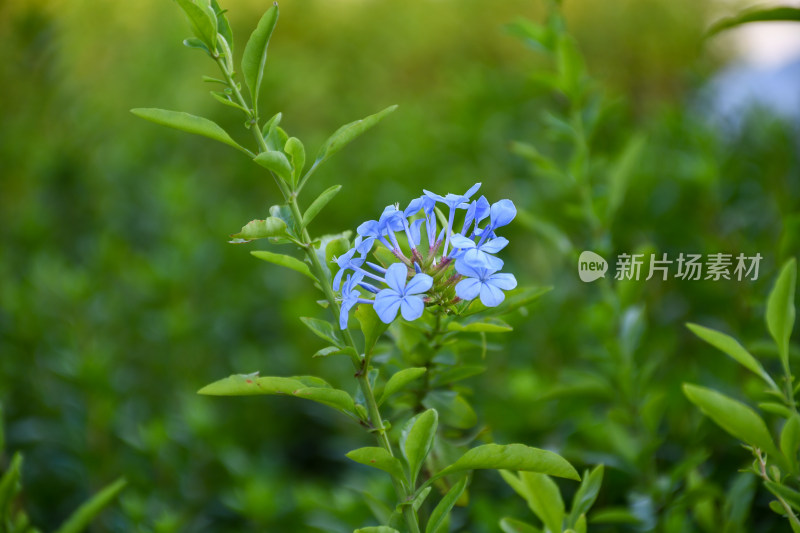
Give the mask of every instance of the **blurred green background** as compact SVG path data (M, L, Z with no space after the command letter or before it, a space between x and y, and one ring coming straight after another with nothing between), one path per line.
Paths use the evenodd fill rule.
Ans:
M322 374L349 388L349 363L309 358L321 345L302 328L297 316L322 316L314 289L296 274L256 261L246 252L259 244L228 246L226 237L279 201L274 185L257 166L227 147L143 122L127 111L135 106L174 109L210 117L250 146L240 118L210 98L200 75L217 75L205 56L180 45L189 28L176 4L159 0L129 2L8 0L0 5L0 77L5 105L0 127L0 387L9 451L25 452L25 505L40 528L51 529L85 498L120 475L131 482L121 498L95 525L95 531L348 531L370 520L358 488L387 491L378 478L348 463L343 454L366 440L348 421L313 405L280 398L205 398L194 394L202 385L231 373L259 371L268 375ZM609 467L600 506L650 506L649 516L664 520L671 467L697 457L691 468L724 491L748 456L703 417L680 394L681 381L695 381L735 394L730 383L749 383L742 370L686 333L683 323L690 320L725 330L750 343L766 337L762 316L767 291L781 261L798 253L800 190L797 129L763 113L751 113L737 131L714 130L696 102L700 89L729 58L726 46L709 49L700 36L721 6L700 0L567 1L565 13L597 84L610 103L593 151L599 175L635 134L647 139L607 245L609 251L761 253L764 257L758 282L647 282L623 290L622 299L647 318L634 352L648 384L636 409L657 411L645 437L613 428L620 415L605 407L611 387L590 383L618 331L609 328L598 285L583 285L574 273L575 253L592 241L574 211L575 199L509 148L520 139L558 157L560 146L544 113L558 113L564 103L531 78L552 65L503 27L520 16L541 21L545 6L533 1L446 0L413 2L286 0L271 45L261 107L264 116L283 111L283 126L313 151L336 127L396 103L399 110L328 163L311 182L309 196L339 182L345 189L314 223L316 234L350 230L392 202L404 203L425 189L458 192L481 180L488 198L508 197L554 231L547 236L531 221L511 226L506 257L521 283L555 288L516 322L513 336L494 339L486 374L472 379L474 405L498 441L557 447L580 466L604 461ZM476 475L470 510L458 519L468 532L496 531L498 517L529 513L495 473ZM225 1L240 51L267 2ZM782 530L763 493L756 494L752 531ZM646 520L630 530L652 530ZM762 353L774 367L775 353Z

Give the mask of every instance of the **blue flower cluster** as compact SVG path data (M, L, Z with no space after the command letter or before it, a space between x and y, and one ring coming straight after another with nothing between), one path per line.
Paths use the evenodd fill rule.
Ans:
M495 230L509 224L517 214L513 201L506 199L490 204L485 197L470 201L482 184L478 183L463 194L449 194L442 196L425 190L424 195L411 201L404 211L397 205L387 206L378 220L369 220L359 226L353 248L333 261L340 267L333 280L333 289L341 292L340 328L346 330L350 310L359 303L372 305L381 321L388 324L396 318L398 310L404 319L412 321L422 316L426 305L449 307L461 301L478 299L487 307L498 306L505 298L503 291L515 288L517 283L513 274L500 272L504 262L494 255L507 246L508 240L495 234ZM366 259L375 246L382 246L389 250L396 262L381 265ZM437 203L448 207L447 225L438 230ZM461 231L456 233L453 228L458 210L465 210ZM361 289L372 295L373 299L362 297ZM426 246L422 245L423 227L426 235ZM398 242L398 233L403 243Z

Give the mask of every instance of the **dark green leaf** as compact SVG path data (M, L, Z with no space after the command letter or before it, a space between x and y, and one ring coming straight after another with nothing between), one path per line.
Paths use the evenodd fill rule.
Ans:
M769 8L754 8L743 11L734 16L725 18L713 24L707 32L707 36L711 37L725 30L733 28L745 24L756 22L787 21L792 21L796 22L800 21L800 8L792 7L771 7Z
M477 365L459 365L437 371L431 381L434 386L438 387L466 379L482 373L486 370L486 367Z
M0 480L0 519L10 515L10 507L15 496L19 490L21 471L23 460L21 453L17 452L13 457L8 468Z
M763 379L774 388L778 387L764 369L760 362L755 359L736 339L718 331L695 324L689 323L686 325L694 334L721 351L725 353L749 370Z
M794 303L796 280L796 262L794 258L785 263L768 299L766 316L768 328L778 347L780 357L784 368L788 368L789 362L789 341L793 328L795 317L795 307Z
M336 346L343 348L344 344L340 337L337 329L330 322L314 318L304 317L299 318L314 334Z
M398 480L404 480L404 475L402 465L399 460L391 455L388 451L383 448L377 447L364 447L352 451L346 454L348 458L356 462L385 471Z
M252 107L256 110L266 59L269 42L277 21L279 13L277 3L265 12L246 44L241 61L242 72L245 82L250 90Z
M186 113L153 108L135 108L130 111L135 115L155 123L171 127L186 132L204 136L218 141L233 147L250 155L249 151L238 144L217 124L207 119Z
M800 416L793 413L787 420L781 432L780 441L780 449L791 467L791 470L796 473L798 470L798 450L800 450Z
M252 251L251 254L255 257L265 261L289 268L303 274L313 280L317 281L315 276L311 272L307 264L293 257L266 251Z
M463 493L466 487L468 480L468 476L464 475L458 482L454 484L431 513L430 517L426 526L425 533L446 533L443 527L451 510Z
M388 328L388 324L384 324L379 318L372 305L358 305L355 312L355 317L359 322L365 341L365 354L368 359L372 352L373 348L380 337Z
M408 464L410 473L410 486L416 486L417 476L422 465L433 445L438 423L438 413L433 409L429 409L410 419L402 429L400 439L400 448Z
M556 453L519 444L502 445L496 444L487 444L469 450L454 463L436 474L436 478L459 471L482 469L499 469L537 472L553 476L576 480L580 480L580 476L570 463Z
M354 533L400 533L396 529L386 526L374 526L372 527L368 527L355 530Z
M378 401L379 406L390 396L406 387L408 384L422 376L428 370L423 367L413 367L398 371L388 380Z
M255 162L274 173L282 180L287 183L290 183L292 178L292 168L285 154L279 151L270 150L259 154L254 159Z
M797 511L800 511L800 493L784 485L781 485L772 481L765 481L764 486L776 496L784 499L791 507Z
M582 482L573 498L569 521L570 526L574 526L581 515L587 514L596 500L602 484L604 473L604 467L601 463L590 472L585 473Z
M125 479L119 479L107 486L76 510L55 533L78 533L85 530L101 511L106 507L114 500L127 484Z
M307 227L310 223L328 203L341 189L342 185L334 185L323 192L316 198L304 213L302 221L301 228Z
M440 390L429 392L421 402L427 408L435 409L439 412L442 423L445 425L460 429L467 429L473 427L477 422L477 415L467 400L455 391L445 391Z
M608 200L606 216L608 221L612 220L617 211L622 204L632 178L640 167L639 163L646 144L646 138L641 135L635 135L631 137L613 169L609 174L609 183Z

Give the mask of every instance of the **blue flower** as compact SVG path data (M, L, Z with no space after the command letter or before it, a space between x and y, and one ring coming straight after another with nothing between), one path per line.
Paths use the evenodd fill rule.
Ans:
M433 284L433 278L427 274L419 273L406 283L408 271L406 266L398 262L388 267L385 276L385 281L389 288L381 290L376 297L374 303L375 310L382 322L388 324L394 320L399 309L404 319L411 321L421 317L424 311L424 299L418 295L429 290Z
M481 260L462 260L456 262L455 268L457 272L466 278L458 282L456 286L456 293L459 298L466 300L472 300L479 296L482 303L488 307L494 307L502 303L505 298L503 291L514 289L517 285L515 277L509 273L497 273L497 269L493 269Z
M359 243L357 239L356 246L341 256L334 259L334 262L340 267L333 279L333 289L338 291L343 274L349 269L353 269L361 266L365 261L366 252L361 252L362 256L359 258L354 258L355 253L358 251Z
M480 187L480 182L472 186L467 192L462 195L458 195L450 193L443 197L439 195L423 189L425 195L439 202L443 203L449 207L448 226L442 231L446 231L445 241L443 249L443 253L447 256L449 242L453 231L452 228L454 221L457 208L468 208L468 204L465 204Z
M502 268L504 264L502 260L489 254L496 254L508 245L509 241L505 237L500 237L476 244L473 240L460 234L454 234L451 241L455 250L459 252L449 254L452 257L459 258L463 258L468 262L473 263L481 259L489 267L498 270Z
M342 289L342 300L339 319L340 329L347 329L349 313L352 307L363 300L360 297L360 292L354 288L359 285L364 276L358 272L352 275L349 275ZM365 302L371 302L367 300Z

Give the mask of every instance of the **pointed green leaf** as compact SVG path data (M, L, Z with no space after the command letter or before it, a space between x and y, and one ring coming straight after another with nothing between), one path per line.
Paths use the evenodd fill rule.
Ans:
M183 40L184 46L194 49L198 49L203 51L211 57L213 57L212 53L208 48L206 44L201 40L196 38L188 38Z
M725 353L746 368L760 377L772 387L776 389L778 388L772 379L764 369L760 362L755 359L736 339L718 331L695 324L687 323L687 327L696 335L719 350Z
M785 263L777 280L768 298L766 319L769 331L777 345L782 363L786 370L789 366L789 341L793 328L795 317L795 307L794 303L796 280L796 262L794 258Z
M191 0L176 0L187 16L194 35L204 43L212 51L216 50L217 32L217 19L210 7L202 7L196 4Z
M800 21L800 8L783 6L785 7L753 8L745 10L734 16L724 18L713 24L707 32L708 38L726 30L745 24L756 22L785 21L792 21L796 22Z
M800 416L793 413L787 420L781 432L780 441L780 448L783 454L786 458L791 468L792 472L798 472L798 450L800 450Z
M237 143L218 125L212 121L207 119L186 113L153 108L137 108L130 110L133 114L151 122L170 127L186 132L204 136L218 141L233 147L250 155L249 151Z
M527 490L528 496L527 500L531 509L547 527L551 531L559 532L563 530L563 522L565 513L564 504L559 488L551 478L544 474L533 472L520 472L520 477Z
M766 488L776 496L784 499L791 507L797 511L800 511L800 493L784 485L781 485L769 480L764 483Z
M352 451L346 454L348 458L356 462L382 470L388 473L397 480L403 480L405 477L403 471L402 465L399 460L383 448L377 447L364 447Z
M279 12L277 3L265 12L246 44L241 61L242 72L245 82L250 90L252 107L256 110L267 55L267 51L270 39L278 19Z
M375 125L389 114L397 109L397 105L392 105L377 113L356 121L347 124L341 127L328 138L321 148L318 154L315 162L315 166L325 161L367 130Z
M307 264L293 257L266 251L252 251L250 254L259 259L279 265L296 271L306 276L315 281L317 281L315 277L311 272Z
M396 529L386 526L374 526L372 527L361 528L354 531L354 533L400 533Z
M126 479L119 479L104 488L76 510L55 533L78 533L85 530L101 511L110 504L114 500L127 484Z
M580 516L585 515L591 508L594 504L598 496L602 484L604 473L604 467L601 463L590 472L586 471L582 482L573 498L569 521L569 526L575 526Z
M514 330L510 325L499 319L495 318L486 318L481 320L465 324L454 321L449 323L447 328L449 331L464 332L508 332Z
M792 412L785 404L776 402L759 402L757 405L762 411L779 416L783 418L789 418L792 414Z
M339 335L338 331L330 322L314 318L304 317L300 317L300 319L314 334L323 339L340 348L344 348L344 344Z
M295 390L306 388L305 384L296 379L283 377L259 377L257 372L250 374L235 374L212 383L199 390L197 394L219 396L276 395L274 394L292 395Z
M247 111L244 107L233 101L223 92L217 91L210 91L211 96L216 100L226 106L242 111Z
M619 208L622 204L628 188L630 181L640 167L639 163L643 150L646 145L646 138L642 135L636 135L631 137L618 160L614 166L613 171L609 173L609 184L608 201L606 214L607 220L612 220Z
M436 478L459 471L481 469L499 469L537 472L553 476L576 480L580 480L580 476L570 463L556 453L531 447L521 444L500 445L496 444L486 444L469 450L454 463L436 474Z
M286 183L290 183L292 178L292 168L285 154L279 151L270 150L259 154L254 158L254 161L263 167L269 170L275 174Z
M770 454L778 453L771 436L764 422L758 414L748 406L713 390L686 383L682 387L688 399L713 421L732 436L748 444L761 449Z
M332 407L336 409L350 413L354 413L355 409L354 402L351 396L346 392L338 389L313 387L306 387L294 391L293 394L295 397L307 399Z
M303 215L302 223L302 227L307 227L310 223L328 203L341 189L342 185L334 185L323 192L315 199Z
M232 52L234 44L232 29L225 15L225 11L220 6L217 0L211 0L211 6L216 16L218 33L222 35Z
M8 468L0 480L0 518L9 516L12 502L20 487L20 480L23 457L18 451L13 456Z
M276 217L269 217L264 220L253 220L243 226L240 232L230 236L234 239L240 239L247 242L258 239L283 236L286 234L286 225L284 221Z
M382 322L379 318L372 305L357 305L355 312L355 316L359 323L364 337L365 345L365 354L368 359L372 352L373 348L380 337L387 329L389 325Z
M284 151L289 157L292 168L292 178L291 182L293 187L296 187L302 174L305 164L306 156L304 146L300 140L294 137L290 137L287 141L284 147Z
M433 409L429 409L410 419L402 429L399 443L401 451L408 464L410 473L410 486L415 486L418 473L434 442L438 423L438 413Z
M348 355L355 352L352 348L348 347L342 348L335 346L331 346L320 349L311 357L314 358L328 357L334 355Z
M396 373L388 380L378 401L379 405L383 403L388 397L401 390L408 384L422 376L428 370L424 367L413 367L401 370Z
M468 476L464 475L458 482L454 484L431 513L430 517L426 526L425 533L447 533L443 527L451 510L463 493L467 485L468 480Z
M541 530L529 524L509 517L504 517L499 524L503 533L542 533Z

